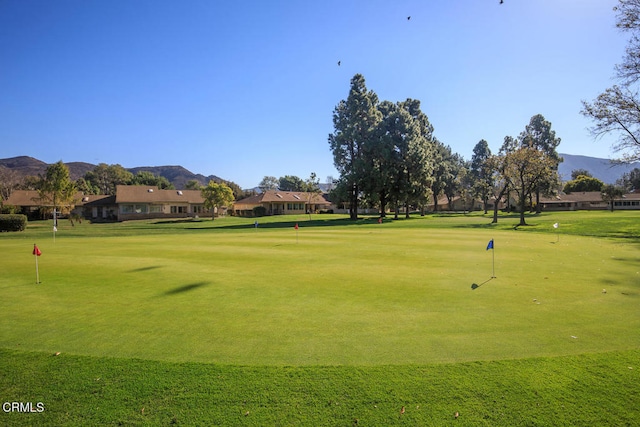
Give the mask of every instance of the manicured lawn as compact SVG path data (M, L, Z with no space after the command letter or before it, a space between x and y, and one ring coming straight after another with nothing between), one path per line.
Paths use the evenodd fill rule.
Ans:
M49 223L31 223L26 232L0 235L3 274L0 278L0 347L12 368L0 368L2 397L6 400L47 398L47 415L54 423L168 423L236 425L352 425L355 417L374 425L400 423L439 425L451 419L457 405L475 414L466 421L488 425L549 425L555 416L571 425L558 402L588 411L585 420L597 421L610 411L593 411L599 402L592 392L612 386L625 390L637 378L640 343L640 212L564 212L528 217L529 226L514 229L517 219L503 216L496 226L484 215L441 215L378 223L375 217L352 222L340 216L260 218L256 229L253 219L226 218L211 220L61 225L54 244ZM93 398L82 393L88 378L100 376L98 366L105 366L111 379L108 385L93 384L112 400L100 410L88 410ZM30 424L42 414L9 414L11 422ZM41 284L35 285L34 242L44 253L38 260ZM69 392L47 390L69 375ZM255 409L240 406L238 393L249 393ZM539 393L543 410L538 413L526 402ZM640 421L635 408L615 419ZM629 392L617 396L614 405L628 407ZM495 252L485 250L489 239L495 239ZM149 401L146 414L134 408ZM398 418L400 406L407 406L406 416ZM518 413L498 416L500 408ZM359 409L363 416L354 413L340 404ZM145 372L138 383L132 371ZM600 367L579 373L594 362ZM135 398L136 389L149 398ZM495 278L491 280L495 255ZM210 400L211 408L200 407Z

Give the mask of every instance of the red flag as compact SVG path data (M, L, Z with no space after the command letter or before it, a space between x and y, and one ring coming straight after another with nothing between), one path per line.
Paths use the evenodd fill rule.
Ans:
M38 247L34 243L34 248L32 254L37 256L41 256L41 252Z
M296 223L294 227L297 231L299 227L298 228L298 223Z

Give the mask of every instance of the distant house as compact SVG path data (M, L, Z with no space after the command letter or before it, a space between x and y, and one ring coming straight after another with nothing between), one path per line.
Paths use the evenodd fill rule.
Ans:
M542 197L540 201L543 211L563 211L586 210L604 210L612 208L608 202L603 200L600 192L577 192L566 194L560 194L556 196L547 198ZM626 209L640 209L640 193L628 193L614 201L614 209Z
M176 218L192 217L210 213L204 207L204 201L199 190L162 190L157 187L145 186L131 186L121 185L116 187L116 195L88 195L78 192L75 197L73 213L95 221L122 221L135 219ZM32 218L41 218L53 208L50 203L41 199L37 191L25 190L15 190L4 203L18 207L18 212L23 213Z
M614 209L628 210L629 209L636 210L640 209L640 193L628 193L624 195L620 199L614 200Z
M51 201L41 198L40 193L35 190L14 190L8 198L4 201L4 205L11 205L17 207L17 213L23 214L32 219L40 219L50 214L53 210L53 205ZM84 196L82 192L77 192L73 199L70 207L72 213L81 214L84 203L88 201L88 197Z
M602 199L602 194L598 191L593 192L579 192L566 194L562 193L551 197L541 197L540 202L543 211L562 211L585 210L604 210L608 208L608 203Z
M117 221L137 219L170 218L181 218L198 216L210 212L204 208L204 200L199 190L167 190L149 186L134 186L120 185L116 187L115 204Z
M324 198L324 196L316 193L288 191L280 191L270 190L235 202L233 209L235 215L240 216L248 216L250 217L255 215L254 209L258 207L263 207L265 215L300 214L308 213L330 208L331 203Z

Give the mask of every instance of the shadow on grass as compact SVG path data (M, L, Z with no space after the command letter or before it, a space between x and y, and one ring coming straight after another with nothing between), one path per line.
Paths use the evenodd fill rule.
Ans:
M204 286L206 286L211 282L195 282L197 283L193 283L177 287L169 290L162 293L162 296L168 296L175 295L195 290Z
M490 278L484 282L483 282L480 284L473 283L471 286L471 289L474 290L478 288L492 280L496 278L497 277L492 277Z
M352 220L348 218L330 219L315 219L309 220L305 219L301 220L270 222L261 223L259 218L257 219L258 225L257 229L280 229L293 228L297 223L300 228L324 227L347 226L357 226L377 224L378 222L378 216L373 216L371 217L362 217L356 220ZM255 223L251 224L231 225L220 226L215 228L228 230L239 229L247 230L256 228ZM388 218L383 219L383 223L387 223L394 220Z
M142 267L127 271L130 273L142 272L151 270L161 268L161 266L149 266L145 267Z

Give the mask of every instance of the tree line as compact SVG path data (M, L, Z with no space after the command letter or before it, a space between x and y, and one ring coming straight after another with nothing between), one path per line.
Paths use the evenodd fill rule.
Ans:
M332 195L332 201L344 201L349 207L350 217L356 220L360 204L378 208L384 217L388 207L392 207L397 218L399 208L404 207L406 217L414 208L423 213L430 199L437 211L439 198L445 195L449 204L458 195L469 208L474 199L482 201L486 213L490 201L494 206L494 222L497 222L498 201L514 194L520 214L520 224L526 224L524 214L528 206L540 208L540 195L551 195L558 191L560 182L557 170L561 159L557 151L560 141L550 123L540 114L534 115L518 137L506 136L498 153L493 155L486 140L479 141L474 148L471 160L467 161L434 136L434 129L427 116L421 109L419 100L409 99L400 102L380 101L375 93L367 88L363 75L357 74L351 79L349 93L346 99L339 102L333 113L334 131L327 138L334 158L334 164L340 175Z

